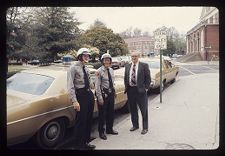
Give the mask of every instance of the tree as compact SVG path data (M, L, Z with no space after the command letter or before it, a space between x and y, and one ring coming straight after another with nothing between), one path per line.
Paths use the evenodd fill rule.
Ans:
M90 28L97 27L106 27L106 25L98 19L97 18L94 22L94 24L90 26Z
M148 31L143 32L143 35L141 36L150 36L150 35Z
M111 55L114 56L120 55L124 55L128 53L128 49L126 44L123 39L118 35L120 34L114 34L112 30L106 27L102 27L96 26L98 27L93 27L87 30L86 30L84 34L82 34L81 41L84 43L82 44L87 44L97 48L100 50L100 54L99 57L102 57L100 56L108 51L106 50L109 50Z
M163 50L162 51L164 56L172 56L172 54L174 54L176 50L176 48L172 40L171 39L167 39L167 49Z
M40 8L9 8L7 11L7 26L8 30L7 35L7 43L8 47L7 50L8 54L11 54L21 57L29 56L31 58L50 58L52 59L57 57L57 53L59 53L73 49L77 49L81 46L78 39L80 35L80 31L78 27L79 23L77 19L76 19L68 12L66 7L42 7ZM14 53L11 52L14 51Z
M142 36L142 32L141 29L137 28L136 27L133 31L133 35L134 37L138 37Z
M73 17L68 11L66 7L45 7L37 10L36 11L36 16L38 20L38 25L35 30L36 35L39 40L38 42L39 46L43 47L43 52L45 53L45 57L52 58L56 58L58 53L72 49L78 49L79 45L76 43L76 39L80 36L79 28L78 27L79 23L78 20L73 18Z
M122 38L131 38L132 36L132 27L129 27L129 28L119 34Z
M24 34L20 33L21 26L21 22L19 18L23 10L21 10L17 7L10 7L12 8L8 8L6 16L7 32L7 53L9 57L14 55L15 56L19 55L14 53L16 52L16 51L22 48L21 44L23 44L25 40L23 35Z

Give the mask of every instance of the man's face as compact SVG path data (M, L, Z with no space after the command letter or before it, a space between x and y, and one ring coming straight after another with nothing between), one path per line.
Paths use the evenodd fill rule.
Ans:
M91 57L87 54L83 54L82 57L82 58L85 63L89 63L88 62L90 58Z
M110 67L111 66L111 62L110 58L104 58L103 61L103 65L106 67Z
M131 57L132 62L136 64L138 61L138 57L139 59L138 53L133 53L132 52Z

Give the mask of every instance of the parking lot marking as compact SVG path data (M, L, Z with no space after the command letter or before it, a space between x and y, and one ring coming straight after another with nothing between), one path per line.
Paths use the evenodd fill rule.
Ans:
M186 68L185 68L181 66L178 66L181 68L189 72L194 75L196 74L194 73Z
M215 71L217 71L219 70L206 66L201 66Z

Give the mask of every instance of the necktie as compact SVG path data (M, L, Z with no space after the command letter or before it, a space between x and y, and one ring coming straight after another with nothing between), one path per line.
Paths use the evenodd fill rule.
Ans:
M88 77L86 71L85 70L85 66L83 66L84 80L85 84L85 88L88 89L90 88L89 83Z
M109 73L109 68L107 68L108 76L109 82L109 86L112 90L113 88L113 84L110 72Z
M134 86L136 85L136 68L135 70L136 66L135 63L133 66L131 78L131 85Z

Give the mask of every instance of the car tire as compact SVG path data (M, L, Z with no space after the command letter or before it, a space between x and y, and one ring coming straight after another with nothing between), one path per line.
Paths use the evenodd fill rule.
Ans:
M36 138L37 145L41 148L45 149L49 149L54 147L61 142L65 135L65 133L66 129L64 120L60 119L56 119L58 120L53 120L44 125L37 133Z
M171 82L171 84L175 82L176 80L176 76Z
M178 72L177 72L175 77L171 82L171 84L175 82L178 74Z

